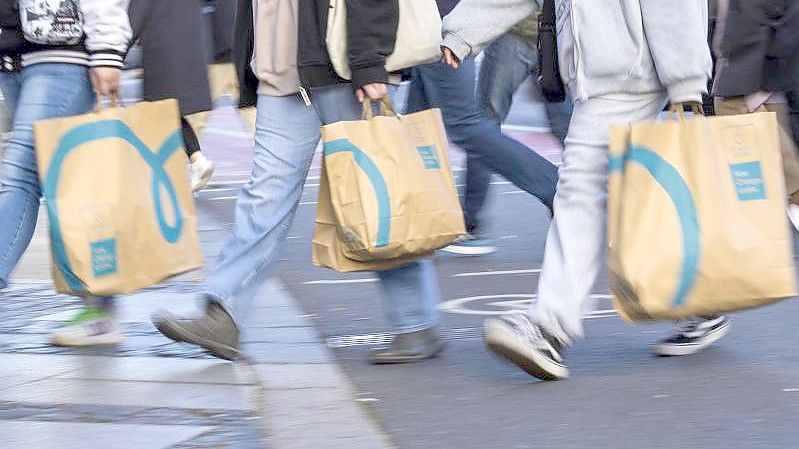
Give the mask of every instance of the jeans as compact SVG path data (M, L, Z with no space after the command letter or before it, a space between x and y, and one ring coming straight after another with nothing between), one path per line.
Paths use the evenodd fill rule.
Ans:
M32 124L38 120L82 114L90 111L95 101L95 96L92 89L86 67L72 64L42 63L25 68L19 73L0 73L0 84L8 110L13 117L13 131L4 153L0 173L0 270L0 288L6 287L11 273L29 244L36 225L41 193L37 171Z
M258 97L255 140L255 153L251 178L239 194L235 210L235 221L232 234L223 247L215 266L206 281L206 293L210 300L218 302L241 324L250 311L253 299L265 281L290 228L301 197L303 186L320 138L320 125L346 120L359 119L362 111L349 84L311 90L312 107L306 106L298 95L280 97L264 95ZM434 266L430 260L423 260L400 268L376 273L387 300L387 317L395 332L402 333L423 330L437 324L436 307L440 297Z
M491 44L484 52L484 58L479 72L477 94L479 104L484 116L492 120L498 128L506 119L511 107L514 94L531 73L535 76L538 69L538 56L535 42L511 33L506 33ZM464 211L468 231L474 235L480 229L478 217L486 200L492 172L481 164L473 157L467 157L467 167L464 194ZM555 103L544 102L544 106L551 125L552 133L563 143L568 129L572 111L571 99L567 97L566 101ZM539 98L543 98L540 85L536 81L534 85Z
M547 236L537 300L531 304L530 315L535 322L564 343L571 343L582 336L582 311L605 259L606 231L607 170L610 127L615 124L654 120L666 104L666 93L646 94L625 94L607 95L576 102L565 146L555 202L555 214Z
M412 68L412 79L408 96L408 111L415 111L435 106L441 109L447 133L450 140L465 150L469 158L473 158L489 169L503 176L518 187L532 194L551 210L557 181L557 169L553 164L526 146L503 134L492 119L485 117L481 112L475 96L475 65L473 60L469 59L462 62L461 68L454 70L441 63L433 63ZM467 220L470 214L466 213Z

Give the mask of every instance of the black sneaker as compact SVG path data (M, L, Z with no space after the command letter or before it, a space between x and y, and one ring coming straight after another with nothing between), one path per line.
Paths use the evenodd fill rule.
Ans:
M569 374L563 355L565 348L563 344L540 327L532 322L526 314L520 313L515 313L496 318L489 318L484 321L484 340L488 349L500 357L516 365L534 377L544 380L555 380L568 378Z
M713 317L695 317L677 321L674 334L652 346L652 353L661 356L681 356L694 354L701 351L727 334L730 323L725 315Z

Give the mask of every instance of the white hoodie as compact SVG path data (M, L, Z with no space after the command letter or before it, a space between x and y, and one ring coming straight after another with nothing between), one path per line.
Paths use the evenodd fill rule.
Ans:
M666 89L672 102L701 101L701 94L706 92L713 65L707 41L708 10L706 0L556 0L559 62L561 75L576 99L581 100L612 93L650 93ZM448 47L461 59L478 54L487 45L535 9L537 0L463 0L444 20L444 46Z

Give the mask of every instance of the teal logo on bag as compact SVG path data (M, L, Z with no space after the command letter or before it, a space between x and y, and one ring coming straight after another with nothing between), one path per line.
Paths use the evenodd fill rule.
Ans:
M106 239L90 243L92 269L94 277L97 278L117 273L117 260L116 239Z
M181 134L179 130L168 137L158 150L154 152L143 143L126 124L116 119L99 121L77 126L66 133L61 138L45 175L42 187L50 219L51 240L54 262L71 290L77 293L85 293L85 287L72 270L64 244L60 226L57 197L57 191L64 161L74 150L87 143L111 138L125 140L142 158L151 169L150 188L154 206L154 214L163 239L170 244L177 242L182 234L184 219L174 186L164 168L166 162L183 144ZM115 241L104 240L91 243L92 265L95 276L109 275L117 271L116 256L117 247ZM166 219L161 197L161 188L166 192L175 216L175 223L171 226ZM109 261L110 254L113 254L113 264Z
M739 201L765 200L767 198L761 166L759 161L746 162L733 164L729 165L737 197Z
M369 157L369 156L347 139L337 139L324 144L324 154L326 157L343 152L347 152L351 153L356 163L359 167L367 176L374 191L377 200L378 214L378 227L375 247L379 248L388 246L391 227L391 208L388 187L378 167Z
M441 167L440 162L438 157L438 153L435 146L429 145L431 146L421 146L415 147L422 160L423 164L426 169L440 169Z
M625 155L612 157L609 162L609 169L610 173L623 172L626 163L633 162L642 166L665 191L672 201L678 216L682 232L683 260L677 288L672 299L672 306L677 307L684 305L689 294L697 279L701 248L701 244L697 210L689 187L677 169L653 151L644 147L631 145Z

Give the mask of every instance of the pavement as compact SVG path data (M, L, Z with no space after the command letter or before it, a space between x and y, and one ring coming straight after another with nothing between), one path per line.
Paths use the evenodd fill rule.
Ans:
M46 344L48 332L68 319L77 307L75 299L51 292L45 214L41 214L37 233L15 276L15 284L0 296L0 448L389 448L393 449L650 448L679 449L794 448L799 434L799 357L796 330L799 302L790 301L733 316L732 333L708 351L691 357L663 359L650 356L646 346L668 332L668 322L632 326L619 319L611 307L604 277L595 285L594 307L586 312L586 339L568 352L572 378L561 382L538 382L517 369L499 362L482 347L480 324L485 317L525 308L534 296L548 220L545 208L501 178L495 178L484 219L500 250L491 256L469 258L438 255L436 262L443 298L439 306L442 332L450 345L444 355L421 364L373 367L363 362L369 349L390 339L374 278L367 274L344 275L310 266L310 243L319 177L318 159L311 170L296 219L272 278L259 295L243 336L248 360L235 364L218 361L191 347L167 341L149 324L149 314L162 307L181 314L199 311L194 296L204 273L194 273L118 301L127 341L116 348L88 350L58 349ZM207 261L213 260L230 229L237 190L248 176L252 144L231 108L217 109L202 137L203 148L219 167L212 186L196 196L202 246ZM558 164L560 155L527 88L521 89L505 130ZM462 183L463 154L454 147L451 153L457 183Z

